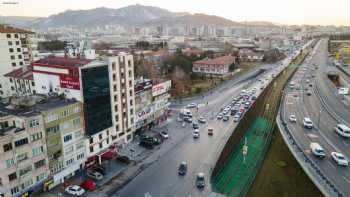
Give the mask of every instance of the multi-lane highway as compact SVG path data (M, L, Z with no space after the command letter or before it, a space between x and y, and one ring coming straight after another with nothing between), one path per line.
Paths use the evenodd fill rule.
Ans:
M336 90L326 76L330 65L328 60L327 47L327 40L324 39L319 42L313 54L302 66L294 76L291 81L295 84L295 87L287 86L283 108L283 116L287 124L286 126L291 133L306 156L315 164L320 171L319 173L326 177L326 183L340 193L325 192L329 195L339 195L350 196L350 170L346 167L338 166L331 158L330 153L335 151L343 153L348 158L350 158L350 141L340 136L333 131L337 123L348 123L350 119L350 113L335 93ZM321 159L312 154L310 147L310 142L317 142L326 150L326 157ZM314 129L305 129L302 122L304 117L308 117L313 121ZM297 123L293 123L288 120L290 115L295 115L297 119ZM325 183L315 183L320 187L324 187ZM323 188L319 188L323 191L330 190ZM314 181L318 181L315 177L311 177ZM318 65L318 70L314 65Z
M255 95L259 95L261 86L265 87L271 78L272 73L282 69L288 62L284 60L284 64L265 65L264 67L270 71L263 73L253 72L241 77L226 84L203 97L197 97L191 100L174 105L173 120L167 125L170 136L178 133L183 133L181 139L168 149L150 166L119 191L113 194L116 196L124 197L135 196L169 197L188 196L214 196L219 194L212 193L209 179L211 170L214 166L217 159L228 138L236 125L233 121L231 116L229 121L216 120L215 116L222 108L232 101L232 98L240 94L242 89L256 87L257 91ZM192 134L193 130L192 125L189 124L182 128L182 123L175 121L178 115L177 111L185 105L192 102L199 103L199 110L193 109L194 119L203 116L207 118L207 124L200 124L200 135L199 139L193 139ZM204 172L206 181L206 186L203 190L198 190L195 185L196 174L200 172ZM188 162L188 170L186 175L182 177L177 174L178 165L183 161ZM214 136L208 136L206 130L210 127L214 128ZM258 81L257 78L265 79L263 83Z

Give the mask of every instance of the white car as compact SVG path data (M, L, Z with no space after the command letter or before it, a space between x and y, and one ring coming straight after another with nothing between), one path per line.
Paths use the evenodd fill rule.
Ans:
M297 122L296 116L294 115L290 115L289 119L291 123L292 122L294 123Z
M199 135L199 130L197 129L195 129L193 133L193 138L199 138L200 134Z
M103 175L100 173L96 171L88 171L86 174L87 176L93 179L98 180L102 180L103 179Z
M206 123L206 119L204 117L200 116L198 120L199 123Z
M191 103L187 105L187 108L196 108L197 106L197 104L195 103Z
M234 114L233 121L235 122L239 122L240 118L240 115L236 114L235 116Z
M336 127L334 127L335 132L344 137L349 138L350 136L350 128L347 126L343 124L337 124Z
M331 155L332 159L339 165L344 166L348 166L348 160L345 158L343 154L336 152L332 152Z
M305 128L312 129L313 127L313 123L310 118L305 117L303 120L303 125Z
M223 114L221 113L220 112L217 116L218 121L219 120L223 118Z
M169 137L168 133L164 131L161 131L160 134L163 139L168 139Z
M84 194L85 192L85 190L79 186L77 185L71 185L73 186L69 186L65 188L65 192L71 195L80 196Z

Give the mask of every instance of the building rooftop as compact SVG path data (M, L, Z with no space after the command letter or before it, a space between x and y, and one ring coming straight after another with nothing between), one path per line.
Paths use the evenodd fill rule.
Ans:
M214 65L225 65L234 63L235 59L235 57L230 55L225 55L227 56L223 56L211 59L205 59L194 62L193 64L197 64Z
M10 26L6 25L0 25L0 33L25 33L32 34L35 33L27 30L26 30Z
M14 70L4 75L6 77L10 77L18 79L33 80L33 75L32 66L30 65L28 66L24 66L20 68Z
M39 60L32 63L32 65L52 66L56 66L73 67L80 67L85 65L93 61L93 60L78 58L60 57L52 56L50 56Z
M11 115L23 116L28 117L38 115L42 112L53 110L70 104L77 103L78 101L74 99L68 99L60 97L56 95L51 97L42 95L31 95L33 96L17 97L13 97L6 99L1 100L0 107L0 117Z

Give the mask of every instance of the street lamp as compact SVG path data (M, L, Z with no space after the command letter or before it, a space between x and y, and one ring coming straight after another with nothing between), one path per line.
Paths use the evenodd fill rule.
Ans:
M321 117L322 109L321 107L318 115L318 121L317 126L319 130L319 128L320 121Z

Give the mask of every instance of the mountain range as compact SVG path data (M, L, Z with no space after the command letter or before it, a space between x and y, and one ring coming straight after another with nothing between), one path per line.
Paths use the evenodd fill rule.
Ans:
M191 14L184 12L172 12L161 8L136 4L117 9L114 9L103 7L87 10L69 10L47 17L40 18L28 17L14 17L0 16L0 21L1 22L23 27L28 27L36 29L43 29L59 27L85 28L96 27L102 27L107 25L126 26L148 26L171 25L201 25L224 26L240 26L244 25L257 26L275 26L273 23L261 21L257 22L246 22L240 23L214 15L198 14Z

